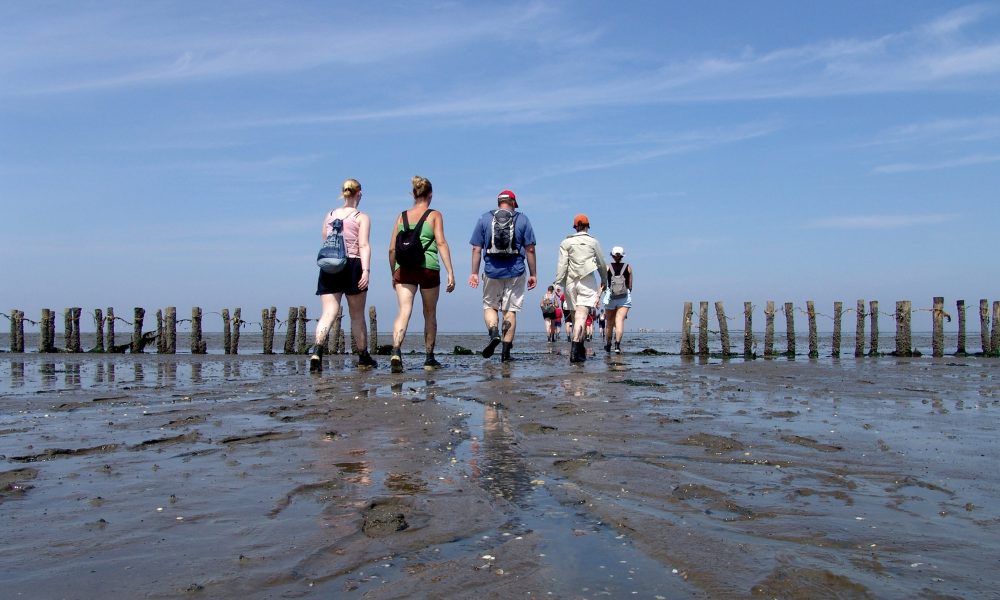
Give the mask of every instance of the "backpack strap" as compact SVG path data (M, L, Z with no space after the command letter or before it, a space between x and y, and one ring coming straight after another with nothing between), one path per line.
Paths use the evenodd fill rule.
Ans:
M434 210L428 208L421 217L418 221L414 228L419 230L422 226L427 218ZM425 253L427 250L436 239L432 236L430 240L425 244L421 246Z

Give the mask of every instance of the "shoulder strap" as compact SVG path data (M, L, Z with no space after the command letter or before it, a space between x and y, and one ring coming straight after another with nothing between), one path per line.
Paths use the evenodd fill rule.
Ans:
M403 227L404 230L408 230L410 229L406 210L402 211L401 216Z
M416 224L414 228L416 229L420 229L424 223L426 219L434 210L428 208L421 217Z

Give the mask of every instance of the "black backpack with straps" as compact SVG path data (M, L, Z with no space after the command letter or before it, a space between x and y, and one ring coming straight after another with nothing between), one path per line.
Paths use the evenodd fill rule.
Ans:
M397 232L395 243L395 260L401 267L412 268L424 267L425 261L425 252L435 240L433 238L425 244L421 244L420 235L423 224L433 209L427 209L414 226L410 228L407 216L407 211L403 211L401 215L403 228Z

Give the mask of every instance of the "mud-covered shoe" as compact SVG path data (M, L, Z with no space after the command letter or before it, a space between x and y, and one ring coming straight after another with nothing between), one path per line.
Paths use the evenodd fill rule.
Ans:
M498 327L491 327L488 334L490 338L490 340L486 347L482 350L481 354L483 358L490 358L494 353L496 348L501 342L501 336Z
M311 373L317 373L322 371L322 363L323 347L318 345L314 345L310 348L309 369Z
M430 371L442 368L443 366L433 355L429 355L426 359L423 366L425 370Z
M392 373L402 373L404 369L403 370L403 365L401 355L397 353L391 355L390 360L390 367Z
M617 354L622 354L622 350L619 342L615 342L614 352Z
M607 342L604 346L604 350L609 353L611 352L612 348L612 344L611 342Z
M369 352L366 351L359 354L358 365L357 363L358 368L377 368L378 366L377 362L372 358Z

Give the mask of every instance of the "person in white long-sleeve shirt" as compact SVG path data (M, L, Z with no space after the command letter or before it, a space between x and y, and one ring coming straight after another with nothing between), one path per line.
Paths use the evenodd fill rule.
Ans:
M586 349L584 339L584 330L589 309L599 307L601 295L607 284L607 265L599 242L589 234L590 224L587 215L579 214L574 218L573 227L577 231L560 242L556 277L553 283L565 289L567 303L574 316L574 324L571 338L572 346L570 357L570 363L577 363L586 361Z

